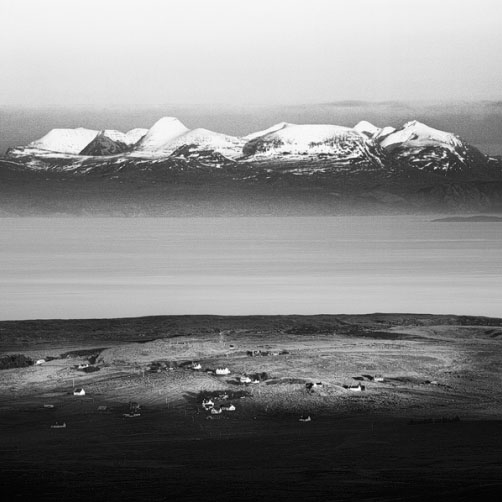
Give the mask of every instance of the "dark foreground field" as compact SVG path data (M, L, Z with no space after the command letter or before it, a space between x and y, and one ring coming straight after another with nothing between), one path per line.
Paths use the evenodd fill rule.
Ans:
M21 353L33 359L55 357L41 365L0 371L0 482L7 501L35 497L39 500L344 500L499 500L502 493L502 384L500 375L502 320L452 316L372 315L368 316L172 317L115 320L0 322L0 346L4 355ZM213 415L201 408L202 397L215 396L216 407L232 401L237 411ZM240 385L238 377L258 372L267 375L257 384ZM227 366L232 374L221 378L203 371ZM142 407L138 417L125 417L132 399ZM86 363L100 370L89 373L76 370L76 365ZM366 390L356 393L343 387L360 381ZM324 383L311 394L304 387L307 382ZM201 361L202 371L191 370L183 363ZM72 396L73 386L86 388L86 396ZM312 422L299 422L299 418L310 414ZM51 425L65 422L67 428L53 429ZM384 382L375 382L372 376L382 374Z

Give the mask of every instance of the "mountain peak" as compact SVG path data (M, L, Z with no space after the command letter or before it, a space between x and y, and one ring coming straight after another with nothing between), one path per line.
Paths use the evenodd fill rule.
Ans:
M162 148L166 143L179 136L189 131L190 130L175 117L162 117L153 125L138 143L136 148L141 151L150 150L157 150Z
M80 127L75 129L65 128L54 128L41 138L30 143L27 147L37 149L50 151L59 153L72 154L78 154L84 148L98 135L98 131Z
M362 120L355 125L353 129L358 132L366 135L369 137L373 137L381 131L381 129L375 126L371 123L367 121L363 120Z
M193 145L199 150L203 149L212 150L231 157L236 157L240 155L242 151L243 141L242 139L216 132L203 128L197 128L192 130L187 130L183 133L176 136L165 143L158 151L164 153L170 153L183 146Z
M399 129L390 134L385 138L381 142L382 147L388 149L399 147L403 145L410 147L441 146L449 149L453 149L462 145L462 141L454 134L436 129L429 126L416 120L413 120L406 123Z

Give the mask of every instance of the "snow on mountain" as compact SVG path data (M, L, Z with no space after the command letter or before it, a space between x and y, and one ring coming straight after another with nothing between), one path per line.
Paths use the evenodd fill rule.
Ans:
M364 120L355 125L353 129L358 132L364 134L369 137L373 137L377 135L381 130L381 129L375 126L369 122Z
M279 123L274 125L264 130L255 132L247 135L242 138L246 141L250 141L254 139L265 135L271 133L278 131L285 128L286 127L294 125L296 125L285 122L281 122Z
M139 141L135 147L135 151L140 152L153 152L162 149L168 142L181 135L190 131L177 118L171 117L163 117L156 122Z
M168 155L181 147L190 145L194 146L196 150L213 150L231 158L240 156L242 154L243 140L239 138L215 132L202 128L197 128L186 132L174 138L167 142L155 152L161 154Z
M393 127L389 126L385 126L377 132L377 133L374 137L374 139L376 139L380 141L396 131L397 130Z
M99 132L113 141L122 143L126 145L131 146L138 142L149 131L146 129L140 128L136 128L124 133L120 131L107 129Z
M148 130L149 129L141 128L135 128L125 133L125 140L124 142L129 145L133 145L137 143L139 141L147 134Z
M34 169L59 168L64 164L79 166L83 163L87 166L95 162L140 164L162 162L170 156L173 162L191 162L190 166L222 166L235 161L243 161L247 163L272 161L274 166L283 163L288 166L297 161L301 163L301 173L312 174L316 168L314 164L320 160L322 169L365 169L384 168L392 172L409 169L447 173L471 172L489 167L487 157L452 133L441 131L416 121L408 122L397 130L388 126L381 129L366 121L359 122L354 128L325 124L299 125L283 122L241 138L222 134L201 128L190 130L174 117L163 117L149 129L134 129L126 133L114 130L97 131L83 128L71 129L53 129L43 137L24 147L10 148L6 156ZM102 156L114 156L114 159L91 159Z
M389 135L380 142L383 148L392 150L393 148L405 146L409 148L432 146L441 146L452 150L462 145L462 141L458 137L453 134L435 129L417 121L412 121L407 123L402 127Z
M84 128L77 128L75 129L53 129L43 137L28 144L27 147L31 149L37 149L60 153L73 154L79 154L81 150L87 146L98 134L98 131Z
M454 134L435 129L417 121L410 121L399 129L379 139L381 147L393 160L403 165L411 166L424 171L459 172L486 167L487 163L487 157L474 147L464 142Z
M325 154L345 162L365 160L381 165L377 150L379 146L372 142L366 135L351 128L333 125L285 125L283 128L256 138L246 143L243 149L244 155L273 156L300 156Z
M136 128L125 133L115 130L105 130L100 132L79 154L89 156L104 156L115 155L126 152L142 138L147 133L147 129Z
M121 154L127 151L129 147L126 143L117 138L126 139L126 135L117 131L101 131L78 155L93 156L105 156ZM112 134L117 133L119 134Z

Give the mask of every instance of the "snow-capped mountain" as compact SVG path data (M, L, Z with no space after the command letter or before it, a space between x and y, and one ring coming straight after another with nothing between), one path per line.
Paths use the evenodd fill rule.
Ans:
M139 141L135 147L135 152L154 152L162 149L166 144L182 134L189 132L189 129L176 118L172 117L163 117L156 122Z
M103 130L78 154L88 156L106 156L115 155L129 151L133 145L143 138L148 131L147 129L137 128L124 133L114 130Z
M172 139L156 150L157 154L169 155L180 147L187 146L192 146L197 150L212 150L232 158L239 157L242 153L242 148L245 142L239 138L214 132L203 128L198 128L186 132Z
M146 135L149 129L141 128L135 128L125 133L115 130L110 130L108 129L100 132L105 136L114 141L123 143L128 146L134 145Z
M258 158L269 157L285 157L326 156L343 163L350 163L369 162L377 166L382 166L382 160L378 143L373 141L365 134L353 128L331 125L297 125L282 123L281 127L273 128L264 134L254 137L244 145L243 152L245 156L253 156Z
M182 158L189 163L190 169L198 165L229 166L227 159L248 169L259 164L274 170L283 166L298 175L333 172L339 169L356 172L367 169L386 170L390 173L409 170L442 173L470 173L491 166L488 158L454 134L438 130L416 121L408 122L398 129L388 126L381 128L363 120L352 128L328 124L294 124L283 122L243 137L236 137L200 128L191 130L174 117L163 117L149 129L134 129L126 133L114 130L68 129L55 129L24 147L11 148L6 157L19 161L29 169L92 172L95 165L120 168L125 162L129 166L142 166L171 159L179 159L179 153L183 152Z
M171 117L164 117L155 123L132 150L131 155L142 157L164 157L168 156L181 147L190 146L198 150L212 150L219 153L233 158L241 155L244 141L239 138L215 132L202 128L198 128L191 130L182 124L178 119Z
M27 148L35 150L43 150L53 152L71 154L78 154L98 135L99 131L84 128L69 129L53 129L41 138L32 142L27 145Z
M438 130L417 121L412 121L406 123L400 128L382 137L377 138L384 151L396 162L422 170L433 171L455 172L469 170L475 165L486 163L487 159L479 150L461 140L458 136L451 133Z
M129 147L127 144L119 139L112 139L107 133L107 131L102 131L78 154L85 156L107 156L114 155L126 152Z
M375 126L369 122L367 121L360 121L359 123L355 125L353 129L358 132L362 134L364 134L368 137L371 138L375 137L379 132L380 134L381 129Z
M390 126L378 127L366 121L347 127L325 124L294 124L283 122L242 137L235 137L199 128L190 130L174 117L164 117L148 129L135 129L126 133L113 130L55 129L29 145L10 149L0 161L0 213L33 215L48 214L164 215L251 214L325 214L432 211L459 208L463 210L500 210L502 206L502 158L489 158L454 134L434 129L418 122L409 122L396 129Z
M461 146L462 142L458 137L453 134L435 129L417 121L408 122L381 141L382 146L389 150L404 146L410 148L429 146L442 146L453 150L457 147Z

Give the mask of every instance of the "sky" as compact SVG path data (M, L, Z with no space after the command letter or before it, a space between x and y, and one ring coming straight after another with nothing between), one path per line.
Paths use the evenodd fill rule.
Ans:
M264 105L319 103L344 100L392 101L399 100L498 100L502 98L502 65L499 60L502 49L502 2L498 0L264 0L132 0L0 0L0 72L0 106L149 105L168 103L179 105Z

